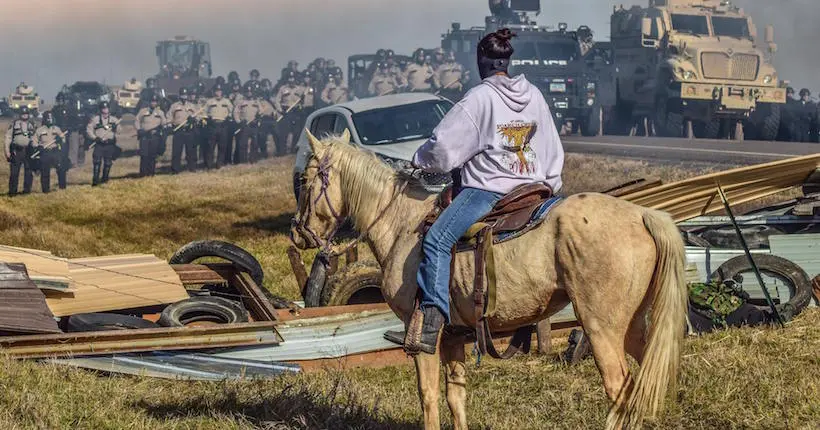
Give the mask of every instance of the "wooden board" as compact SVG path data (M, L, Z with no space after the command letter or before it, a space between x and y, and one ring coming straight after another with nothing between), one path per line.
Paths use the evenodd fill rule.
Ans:
M30 279L39 287L45 289L55 289L65 291L71 291L72 286L69 274L67 259L61 258L54 255L47 251L14 247L5 245L0 245L0 262L13 263L20 263L25 265Z
M61 333L52 314L46 305L45 298L43 294L29 278L24 265L16 263L0 263L0 331L3 335L12 334L45 333Z
M152 255L131 254L127 255L97 257L68 260L69 275L73 281L74 294L64 294L47 291L47 304L56 317L92 312L101 312L167 304L183 300L189 297L179 277L168 263Z
M669 212L677 223L699 216L717 213L724 209L717 190L717 183L723 188L731 205L736 205L752 201L800 186L820 167L820 154L816 154L710 174L629 193L619 197L642 206Z

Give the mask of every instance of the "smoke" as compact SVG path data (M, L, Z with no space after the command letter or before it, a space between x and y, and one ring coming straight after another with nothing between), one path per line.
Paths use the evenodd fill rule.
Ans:
M143 0L136 2L108 0L29 0L4 4L0 24L4 31L0 44L3 66L0 70L0 95L9 91L21 81L34 85L43 98L52 99L61 86L79 80L99 80L115 86L132 77L143 79L156 73L158 66L154 53L156 41L185 34L210 42L214 73L222 76L235 69L244 80L251 68L258 68L264 77L275 78L289 59L296 59L302 67L318 56L332 58L342 67L350 54L374 52L380 48L392 48L398 53L410 54L417 47L436 47L452 22L460 22L463 28L482 25L488 12L487 0L234 0ZM752 13L761 32L767 23L773 24L780 49L776 61L781 79L790 79L796 87L813 85L812 73L819 60L804 49L817 33L814 26L820 12L815 0L780 0L773 2L758 0L735 0ZM572 28L584 24L590 26L600 40L608 39L613 0L542 0L542 13L536 20L542 25L555 25L563 20ZM638 0L626 4L646 2Z

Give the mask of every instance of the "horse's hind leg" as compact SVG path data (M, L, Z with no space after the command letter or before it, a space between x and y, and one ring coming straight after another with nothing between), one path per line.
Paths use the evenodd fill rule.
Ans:
M445 366L446 396L449 407L453 417L454 429L457 430L467 429L466 411L466 377L465 354L464 346L465 342L464 336L446 335L442 338L440 351L441 353L441 360Z
M414 358L417 374L417 382L424 418L424 426L425 430L431 430L440 429L440 423L438 403L439 399L440 364L439 357L433 354L419 353Z
M583 325L590 341L597 367L601 373L607 395L614 403L617 399L628 380L629 376L624 347L625 333L621 330L613 330L612 328L599 326L605 321L597 321L593 323L584 320Z

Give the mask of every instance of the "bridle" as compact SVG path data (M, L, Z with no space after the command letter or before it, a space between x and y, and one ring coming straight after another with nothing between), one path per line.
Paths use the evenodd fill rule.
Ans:
M339 231L345 219L334 207L330 199L328 192L332 167L330 161L329 155L325 154L319 161L316 175L310 185L305 189L308 184L303 184L304 196L300 199L298 219L294 218L291 225L301 234L305 235L321 248L321 252L328 256L339 256L345 254L348 250L357 245L386 213L397 199L405 190L409 182L405 181L392 197L390 201L369 226L362 231L358 237L339 251L332 252L332 241ZM313 229L309 227L308 222L314 206L323 198L327 205L334 220L334 226L328 238L324 241ZM315 198L312 194L316 180L320 181L320 188Z

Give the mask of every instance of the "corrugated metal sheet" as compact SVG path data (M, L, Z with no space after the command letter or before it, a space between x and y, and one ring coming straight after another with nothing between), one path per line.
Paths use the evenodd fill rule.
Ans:
M785 235L771 236L769 240L772 254L785 258L793 262L802 268L808 275L810 279L820 275L820 234L793 234ZM815 306L813 300L809 306Z
M56 364L106 372L180 380L220 381L225 380L268 379L277 377L285 373L301 372L300 366L286 363L277 363L225 358L199 353L179 353L157 352L145 354L131 354L69 359L52 359L47 361Z
M61 333L51 312L46 305L45 296L29 277L26 268L23 264L14 264L0 263L0 332L7 334L28 334Z

